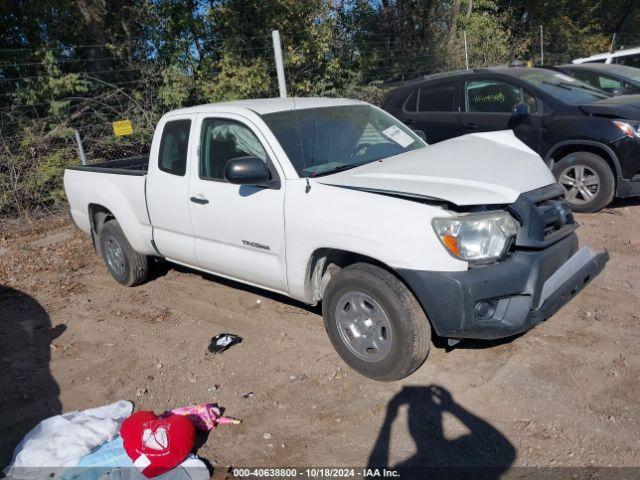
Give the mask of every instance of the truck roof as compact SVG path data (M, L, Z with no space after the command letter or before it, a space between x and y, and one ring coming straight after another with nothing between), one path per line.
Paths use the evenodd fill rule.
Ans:
M228 111L229 107L233 107L250 110L260 115L284 111L329 107L336 106L363 105L367 103L357 100L338 98L308 97L289 97L285 98L273 98L242 100L237 100L226 102L200 105L171 111L167 115L187 113L213 113L221 111Z

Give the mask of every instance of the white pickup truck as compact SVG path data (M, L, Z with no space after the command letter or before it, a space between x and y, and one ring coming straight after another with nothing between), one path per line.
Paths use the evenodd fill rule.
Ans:
M150 257L156 257L283 294L308 304L321 302L326 330L339 355L355 370L374 379L388 381L403 378L419 367L428 355L432 331L454 343L462 338L494 339L524 332L552 315L601 271L609 256L586 247L578 249L575 220L562 197L563 191L539 157L508 131L468 135L430 146L395 118L368 103L342 99L289 98L240 101L195 107L169 112L158 123L149 156L66 169L64 182L73 221L89 235L111 274L121 284L132 286L147 280Z

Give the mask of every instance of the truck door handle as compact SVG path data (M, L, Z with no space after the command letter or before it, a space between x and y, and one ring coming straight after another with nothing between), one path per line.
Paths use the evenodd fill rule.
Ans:
M475 123L467 123L464 127L470 130L479 130L479 125Z
M190 201L197 204L204 205L209 203L209 201L205 198L201 196L192 196L191 198L190 196Z

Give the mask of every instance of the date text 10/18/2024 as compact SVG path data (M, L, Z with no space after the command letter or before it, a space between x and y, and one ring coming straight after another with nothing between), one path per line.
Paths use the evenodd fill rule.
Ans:
M391 470L384 468L307 468L303 469L293 468L233 468L233 474L235 478L293 478L297 477L304 478L397 478L401 475L395 470Z

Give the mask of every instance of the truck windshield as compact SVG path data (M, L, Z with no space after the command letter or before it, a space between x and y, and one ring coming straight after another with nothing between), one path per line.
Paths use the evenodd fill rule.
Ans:
M312 177L330 174L427 146L416 134L390 115L368 105L351 105L286 111L262 115L263 120L273 132L295 168L300 177Z
M590 85L563 73L539 68L514 68L512 73L522 80L531 84L550 95L569 105L574 105L589 104L602 99L610 97L611 95Z

